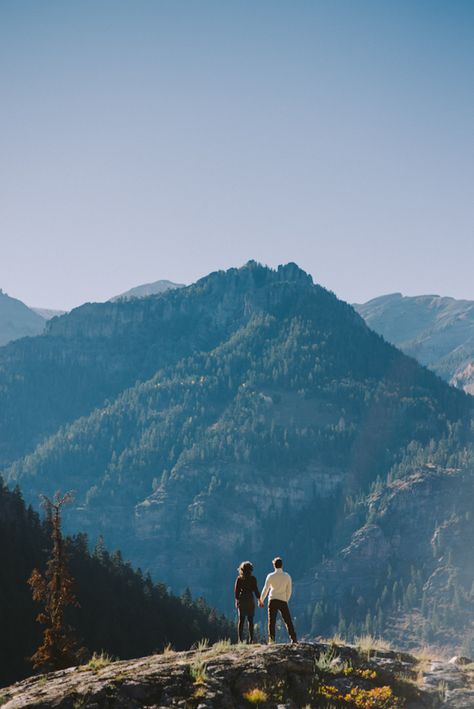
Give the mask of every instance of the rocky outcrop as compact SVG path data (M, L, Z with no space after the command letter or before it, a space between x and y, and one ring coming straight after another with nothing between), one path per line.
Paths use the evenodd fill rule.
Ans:
M103 659L93 659L88 665L31 678L0 691L0 702L4 709L34 708L83 709L120 707L124 709L178 707L189 709L237 709L252 706L270 709L295 709L299 707L325 707L329 706L420 709L431 707L454 709L474 707L473 666L467 658L455 658L450 662L416 658L403 653L357 648L351 646L320 644L234 646L223 642L211 647L182 653L169 652L129 661L109 662Z
M437 639L438 644L456 651L467 644L470 650L473 575L474 551L468 541L474 535L474 520L471 513L473 501L473 471L425 465L408 477L393 481L381 490L370 495L361 505L366 510L362 525L355 511L352 515L353 531L349 543L339 548L332 558L323 561L297 581L294 605L296 614L301 616L306 602L313 606L326 601L329 588L333 602L349 609L348 617L353 618L360 604L363 614L376 599L393 593L393 587L404 580L405 590L418 573L416 597L410 604L410 610L421 609L426 621L434 613L443 616L444 631ZM395 624L387 620L382 632L384 636L408 649L422 644L421 633L413 633L413 620L405 616L405 624L400 622L406 610L400 594L391 611L397 616ZM347 600L354 588L356 592L353 605ZM419 630L424 621L419 615L416 622Z

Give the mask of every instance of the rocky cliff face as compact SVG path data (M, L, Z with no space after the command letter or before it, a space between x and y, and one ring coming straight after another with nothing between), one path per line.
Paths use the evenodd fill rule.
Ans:
M466 709L474 706L473 664L467 659L455 658L450 662L425 657L421 660L403 653L324 644L233 646L223 643L207 649L151 656L132 661L108 663L103 660L92 660L88 665L29 679L0 691L3 709L37 708L78 709L98 709L147 707L151 709L178 707L185 709L243 709L254 705L263 709L296 709L302 707L370 707L374 709L421 709L425 708Z
M304 614L303 606L310 599L310 605L324 603L329 589L332 599L338 607L347 609L348 617L363 616L369 606L378 603L382 614L386 613L383 632L405 646L417 646L427 640L426 627L435 615L444 629L437 636L437 642L455 649L472 643L471 615L474 609L472 590L474 566L474 551L469 541L474 533L474 523L472 515L474 474L472 469L440 468L428 465L406 478L394 481L381 491L372 493L363 503L364 511L356 508L347 520L348 528L352 523L353 531L348 542L329 560L325 560L298 582L296 597L302 601L298 604L299 613Z

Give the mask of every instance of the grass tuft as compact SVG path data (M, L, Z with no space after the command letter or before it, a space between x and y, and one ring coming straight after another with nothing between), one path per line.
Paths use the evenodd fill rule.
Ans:
M190 672L195 684L202 684L206 681L207 677L207 665L201 660L197 660L191 664L190 668Z
M347 671L350 667L349 663L341 661L341 660L335 649L335 646L332 646L319 654L318 658L315 659L314 664L315 670L318 674L323 673L336 674Z
M93 656L86 664L79 667L79 671L86 671L91 670L95 672L105 667L114 662L114 658L102 651L102 652L98 654L94 652Z
M362 652L367 654L370 659L371 652L382 651L390 651L391 647L389 643L381 638L377 638L369 634L365 634L355 639L355 644L358 649Z

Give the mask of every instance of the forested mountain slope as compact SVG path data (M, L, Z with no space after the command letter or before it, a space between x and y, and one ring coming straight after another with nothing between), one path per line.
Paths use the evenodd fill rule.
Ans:
M141 301L84 307L56 321L44 340L58 363L62 345L72 356L63 358L72 376L83 366L79 391L94 410L58 430L5 470L10 481L19 481L29 500L58 487L76 490L77 504L69 523L94 535L101 533L135 562L180 590L188 585L224 608L232 607L231 587L236 564L244 557L253 557L261 579L275 553L283 554L296 579L337 550L356 528L347 521L347 501L368 494L374 481L383 481L408 451L446 437L455 425L467 441L472 405L470 397L454 389L371 331L354 311L292 264L274 271L250 262L246 267L210 275L193 286ZM59 400L71 419L79 407L58 387L48 409L57 414ZM306 590L298 620L307 627L317 599ZM100 381L102 397L108 391L109 400L100 402L96 382ZM40 386L47 392L48 376L44 369ZM130 386L113 397L111 392L128 381Z
M472 654L474 650L474 555L471 540L474 534L474 454L472 429L454 426L446 437L425 447L411 444L401 462L393 468L386 480L377 482L367 496L346 501L345 527L333 540L333 545L327 557L307 571L300 580L297 595L300 614L305 617L305 625L318 634L338 632L345 636L364 633L388 637L406 647L420 647L427 644L450 648L454 652Z
M435 371L441 377L472 394L474 390L474 301L456 299L431 295L408 297L396 293L373 299L364 304L354 306L370 327L383 336L387 340Z
M168 643L185 650L203 637L211 637L215 640L229 636L234 630L201 600L192 603L188 596L182 600L169 594L163 584L155 584L123 562L120 553L109 554L102 544L98 544L93 554L89 553L85 536L79 535L68 541L69 566L76 581L76 595L81 607L71 609L68 619L73 624L82 643L90 652L103 650L113 656L128 658L162 649ZM32 665L28 660L41 642L42 627L34 620L41 608L33 602L27 580L35 566L43 571L51 541L47 527L30 508L26 509L19 491L7 491L0 479L0 687L32 673Z
M188 288L170 290L161 295L127 301L86 304L61 317L48 322L45 334L38 338L26 338L0 349L0 465L4 465L31 450L40 441L63 425L87 414L125 389L152 376L162 367L174 364L195 352L209 351L228 339L231 334L265 306L263 299L273 296L270 291L294 288L300 279L310 282L311 278L291 265L270 276L264 269L252 268L214 273ZM266 287L257 287L258 278L268 281ZM292 283L287 282L287 273L293 273Z

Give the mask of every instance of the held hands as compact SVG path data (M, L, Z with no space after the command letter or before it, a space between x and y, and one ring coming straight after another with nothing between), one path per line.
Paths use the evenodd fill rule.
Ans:
M259 608L263 608L264 606L264 602L260 599L258 599L258 604Z

